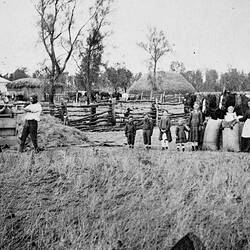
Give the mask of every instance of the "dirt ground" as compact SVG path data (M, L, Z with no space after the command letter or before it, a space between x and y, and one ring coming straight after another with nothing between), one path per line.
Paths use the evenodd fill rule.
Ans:
M102 143L112 144L121 146L125 144L127 140L126 139L124 131L115 131L110 132L98 132L100 133L94 132L86 132L86 135L90 141ZM152 148L155 149L160 149L161 147L161 143L159 140L159 128L155 127L153 132L152 141ZM144 147L143 142L142 130L138 130L136 134L135 143L135 147L138 148L142 148ZM176 149L175 138L175 126L174 126L172 127L171 128L171 132L173 141L171 142L169 146L169 150L174 150ZM190 150L190 143L187 143L186 146L187 150Z

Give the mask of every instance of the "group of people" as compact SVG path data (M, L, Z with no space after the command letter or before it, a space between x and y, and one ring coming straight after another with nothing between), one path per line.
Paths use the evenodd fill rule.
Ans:
M176 127L175 128L175 135L176 149L179 151L185 151L187 142L190 142L192 147L192 152L201 149L201 143L207 121L204 117L200 109L200 105L196 102L195 102L192 110L189 115L189 119L180 118ZM38 100L37 94L30 97L30 104L22 110L26 112L24 127L20 138L21 142L19 151L23 152L26 139L30 135L32 141L36 152L39 152L37 141L37 132L38 124L42 110L42 107ZM237 116L234 111L234 107L230 106L228 108L221 126L221 130L225 129L229 129L233 131L235 126L240 122L244 122L244 123L241 135L241 151L246 152L250 152L250 99L248 102L248 108L243 116ZM154 128L156 124L156 106L153 104L149 113L145 113L140 127L143 131L143 142L146 149L150 149L152 144L152 137ZM158 124L159 130L159 139L161 142L161 149L166 151L169 147L169 143L171 143L173 139L171 132L172 123L171 123L170 114L165 110ZM138 124L134 121L133 117L130 113L129 107L125 115L127 121L125 125L125 134L129 148L134 148L135 142L136 132L138 129ZM60 114L62 122L66 124L68 115L66 103L61 99L61 109ZM0 111L2 110L0 106ZM5 102L7 102L6 98Z
M200 105L198 103L194 103L193 109L190 113L187 122L184 118L180 118L177 125L175 129L176 145L176 149L179 151L185 151L185 146L187 142L190 142L192 147L192 151L195 151L201 149L202 139L206 125L207 119L204 120L203 115L200 109ZM232 130L236 124L240 122L244 122L243 129L241 135L241 151L246 152L250 152L250 100L248 103L248 109L243 116L237 116L234 111L234 107L230 106L228 107L227 112L222 123L221 130L228 128ZM169 113L166 111L164 111L159 123L159 139L161 142L161 149L165 150L169 148L169 143L172 142L171 125L171 121ZM153 120L148 113L144 114L142 127L143 131L143 141L146 149L151 149L151 138L153 133L154 125ZM133 119L133 118L130 114L125 126L125 135L127 138L127 143L130 148L134 148L137 126Z
M171 128L171 124L170 115L167 111L164 111L159 124L159 139L161 142L161 149L166 151L169 147L169 143L172 142ZM150 149L152 142L151 138L153 134L154 126L154 121L149 114L145 113L144 116L142 125L143 135L143 142L146 149ZM185 119L179 119L178 124L176 127L176 140L177 150L180 151L180 150L185 151L185 144L187 141L186 131L190 131L189 127L185 123ZM134 148L136 134L137 126L132 116L130 115L127 122L125 126L125 135L127 138L127 143L130 148ZM190 135L194 138L193 134Z

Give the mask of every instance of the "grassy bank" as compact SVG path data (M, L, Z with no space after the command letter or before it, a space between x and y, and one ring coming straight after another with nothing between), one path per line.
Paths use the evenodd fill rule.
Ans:
M204 243L207 249L249 249L250 243L250 154L216 152L185 152L185 153L153 151L149 153L141 149L131 150L123 148L117 149L81 149L73 148L68 150L59 150L43 152L37 155L26 154L1 154L0 163L0 248L9 249L169 249L182 237L190 231L195 233Z

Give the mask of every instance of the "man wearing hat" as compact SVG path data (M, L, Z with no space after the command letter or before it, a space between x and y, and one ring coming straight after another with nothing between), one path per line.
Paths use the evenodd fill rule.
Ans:
M34 146L35 152L38 152L37 136L38 124L39 120L40 122L40 116L42 111L42 107L40 103L38 102L38 98L35 94L30 97L30 104L26 107L22 109L26 112L24 127L23 128L21 139L21 142L19 152L23 152L26 139L30 133L30 135L31 139Z

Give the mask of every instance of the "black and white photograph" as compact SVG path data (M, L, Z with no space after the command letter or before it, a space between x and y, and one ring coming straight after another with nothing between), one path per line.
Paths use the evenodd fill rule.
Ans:
M0 0L0 249L7 250L154 250L250 250L250 0Z

